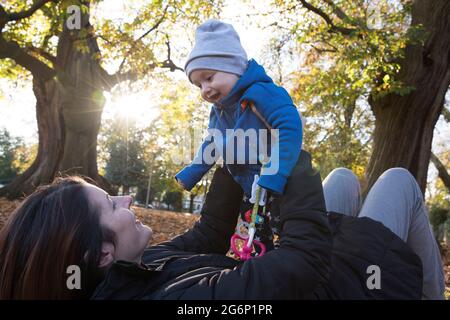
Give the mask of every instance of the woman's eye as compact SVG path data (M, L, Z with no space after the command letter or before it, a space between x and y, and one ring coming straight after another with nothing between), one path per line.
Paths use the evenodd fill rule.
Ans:
M116 208L116 204L113 200L113 210L117 209Z
M210 81L212 80L213 75L212 75L208 77L207 80Z

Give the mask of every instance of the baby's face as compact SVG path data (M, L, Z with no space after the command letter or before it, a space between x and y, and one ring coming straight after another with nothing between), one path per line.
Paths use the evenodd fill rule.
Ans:
M207 101L211 103L217 103L221 99L228 95L231 90L239 78L237 75L230 73L206 69L200 69L192 72L190 78L193 84L200 88L202 98Z

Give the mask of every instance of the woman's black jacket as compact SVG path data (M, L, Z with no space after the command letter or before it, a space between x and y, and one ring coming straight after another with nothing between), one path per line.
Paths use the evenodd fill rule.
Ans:
M119 261L112 265L92 296L93 299L310 299L420 299L422 287L422 268L420 260L404 242L381 224L368 218L353 218L333 213L326 213L320 176L312 167L310 155L303 150L298 162L289 179L280 206L280 215L282 226L280 248L271 251L260 257L241 262L226 256L230 246L230 238L234 232L243 194L240 187L226 170L220 168L216 170L199 220L193 228L169 241L150 247L144 252L142 265Z

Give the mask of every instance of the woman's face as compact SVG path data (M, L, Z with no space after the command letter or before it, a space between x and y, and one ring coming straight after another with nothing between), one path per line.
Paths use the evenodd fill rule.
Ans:
M152 229L137 220L134 213L130 209L132 198L131 196L110 196L103 190L91 184L85 185L89 200L100 208L101 215L100 220L101 225L109 229L115 233L116 237L116 246L114 247L109 244L102 245L111 255L114 261L120 260L131 261L140 263L143 252L152 236ZM104 251L102 255L106 254Z

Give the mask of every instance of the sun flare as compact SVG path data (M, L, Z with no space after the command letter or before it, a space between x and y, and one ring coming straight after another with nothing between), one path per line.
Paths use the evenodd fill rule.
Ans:
M140 123L144 124L148 124L157 117L158 113L156 106L151 104L151 102L148 96L136 94L131 95L125 95L115 98L111 99L109 102L112 115L115 118L120 117L118 118L133 120Z

